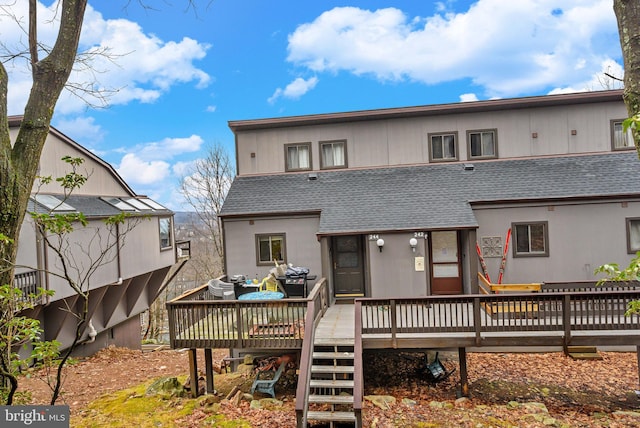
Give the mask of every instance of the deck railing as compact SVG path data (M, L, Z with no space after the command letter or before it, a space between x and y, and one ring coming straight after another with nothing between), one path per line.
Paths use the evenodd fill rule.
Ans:
M541 284L541 292L577 292L582 291L586 292L593 291L609 291L632 290L636 290L640 289L640 281L619 282L617 281L607 281L598 286L596 281L572 281L570 282L546 282Z
M324 279L317 282L309 298L253 301L225 300L214 300L206 284L188 292L167 303L171 347L176 348L275 348L282 349L302 347L305 334L307 313L309 302L320 299L315 310L320 310L328 304L328 295L326 291L316 293L316 288L327 288Z
M191 255L191 242L188 240L183 240L179 241L176 241L175 244L176 257L177 259L184 258L189 258Z
M41 295L36 298L32 297L38 295L40 286L40 276L37 270L32 270L27 272L17 273L14 276L14 287L21 290L22 293L21 300L25 302L29 302L35 306L43 302L44 296Z
M557 332L562 345L568 345L574 332L621 331L640 330L640 319L639 315L625 316L629 302L640 299L640 290L616 291L508 294L486 295L438 296L401 299L359 299L361 306L362 337L387 335L392 346L396 346L399 339L412 334L438 333L431 340L441 340L447 333L474 338L467 346L481 346L491 336L507 336L510 332L514 337L529 332ZM530 340L535 341L535 334Z

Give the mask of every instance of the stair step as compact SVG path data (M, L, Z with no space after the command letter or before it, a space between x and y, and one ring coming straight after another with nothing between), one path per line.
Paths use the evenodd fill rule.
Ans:
M355 413L351 412L340 412L332 411L334 412L312 411L308 411L307 414L307 420L324 421L354 422L356 421Z
M313 358L316 359L349 359L353 360L354 358L354 353L352 352L313 352Z
M310 387L313 388L354 388L354 380L335 380L325 379L310 379Z
M332 373L353 374L354 372L354 366L345 366L323 365L313 365L311 369L311 373Z
M354 346L355 342L354 338L317 338L313 341L315 346Z
M568 354L572 359L577 360L602 360L603 358L600 354L596 353L586 352L583 353L579 352L572 352Z
M308 399L310 403L336 404L345 404L343 405L353 404L354 400L354 397L350 395L323 395L311 394Z
M594 346L568 346L567 349L567 353L571 354L572 353L597 353L597 348Z

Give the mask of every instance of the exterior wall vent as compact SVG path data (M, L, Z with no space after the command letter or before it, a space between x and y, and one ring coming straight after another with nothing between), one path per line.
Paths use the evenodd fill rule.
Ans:
M475 169L474 164L466 163L464 164L463 165L463 169L466 171L473 171Z
M318 177L317 173L309 173L308 176L308 180L313 181L317 180L318 178Z

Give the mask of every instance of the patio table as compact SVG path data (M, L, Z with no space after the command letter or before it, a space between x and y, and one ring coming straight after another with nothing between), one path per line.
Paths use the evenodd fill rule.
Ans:
M284 293L280 292L270 291L259 291L253 292L243 294L238 297L238 300L278 300L284 298Z

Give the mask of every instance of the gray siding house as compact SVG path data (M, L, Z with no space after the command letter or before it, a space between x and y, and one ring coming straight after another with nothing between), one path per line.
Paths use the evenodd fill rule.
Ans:
M89 321L84 329L81 346L76 350L78 355L88 355L108 345L141 348L141 313L147 310L175 271L179 270L186 260L178 257L173 229L173 212L147 197L135 194L110 165L54 128L51 128L42 152L39 176L60 177L69 172L69 165L61 160L63 156L79 157L85 159L78 172L89 175L88 182L65 199L63 192L55 180L42 186L35 184L28 211L61 213L70 212L81 212L87 217L88 226L75 228L69 240L73 260L71 264L74 278L89 274L90 266L107 247L106 239L117 239L117 245L111 247L105 259L84 283L89 291ZM54 295L38 302L28 315L41 321L46 341L56 339L62 343L62 348L68 347L74 339L76 320L66 308L79 309L81 302L68 284L58 276L62 267L56 255L44 245L31 217L27 214L20 233L15 283L26 294L40 287L54 291ZM125 224L119 226L115 237L109 233L103 219L123 212L130 214ZM16 135L22 117L10 117L11 137Z
M606 262L627 263L640 248L640 163L629 135L624 134L621 123L627 115L620 90L594 92L265 119L229 121L236 140L237 174L222 209L227 274L262 278L277 261L310 268L311 273L326 278L335 299L359 297L415 297L432 295L477 293L481 254L495 283L502 258L506 254L503 283L523 283L595 281L593 269Z

